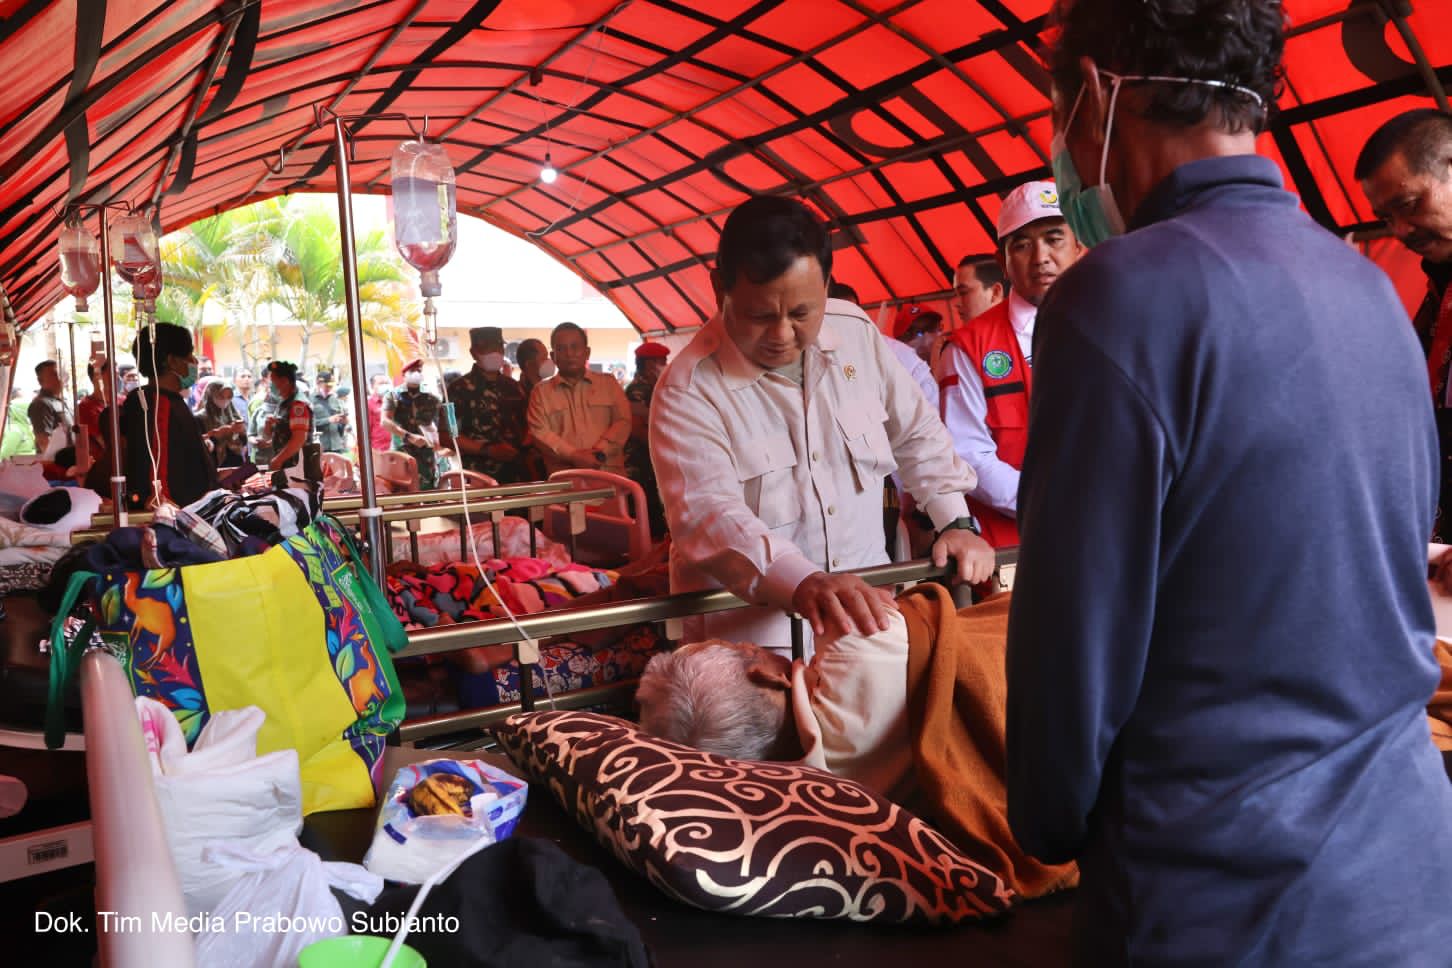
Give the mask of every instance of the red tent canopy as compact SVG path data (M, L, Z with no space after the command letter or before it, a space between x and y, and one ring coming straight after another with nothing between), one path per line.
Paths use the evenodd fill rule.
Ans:
M279 192L334 190L331 129L316 127L315 108L347 115L403 112L444 143L458 171L460 208L534 242L612 298L643 332L698 326L713 307L707 271L724 214L751 192L791 192L811 201L841 232L840 272L869 304L944 294L951 268L966 253L988 251L1000 194L1022 179L1048 176L1048 79L1041 62L1049 0L425 0L0 0L0 120L0 281L23 324L43 314L60 296L54 246L63 207L74 202L158 203L166 230ZM1263 141L1312 216L1338 233L1368 227L1372 217L1349 172L1366 135L1391 114L1432 101L1452 79L1452 0L1289 0L1288 81L1274 129ZM397 120L375 120L358 126L354 189L386 192L389 157L410 130ZM1413 262L1385 242L1374 251L1408 292L1418 286ZM563 172L552 186L536 178L546 156Z

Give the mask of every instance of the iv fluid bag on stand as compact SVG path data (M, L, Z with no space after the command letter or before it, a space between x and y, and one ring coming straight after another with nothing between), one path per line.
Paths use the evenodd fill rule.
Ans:
M127 214L116 219L111 225L111 255L113 264L121 278L134 287L150 281L153 275L160 279L160 258L158 241L149 221L139 214Z
M76 312L88 312L87 297L97 289L101 278L101 258L99 241L76 219L68 223L60 232L59 243L60 274L63 288L76 299Z
M392 158L392 186L390 204L396 246L402 257L421 274L421 295L432 297L441 294L438 272L451 258L457 245L457 218L455 174L447 155L440 144L408 140L401 144Z

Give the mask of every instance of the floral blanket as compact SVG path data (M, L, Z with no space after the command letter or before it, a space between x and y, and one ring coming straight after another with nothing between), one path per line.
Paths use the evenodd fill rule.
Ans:
M517 616L569 605L576 598L610 587L616 581L616 573L573 564L560 565L531 557L485 560L486 576L481 576L475 565L455 562L440 564L409 573L391 575L388 580L388 597L394 611L407 628L420 628L505 617L504 605Z

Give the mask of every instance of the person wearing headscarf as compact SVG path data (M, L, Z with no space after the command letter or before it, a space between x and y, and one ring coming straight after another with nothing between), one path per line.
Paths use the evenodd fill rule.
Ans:
M246 422L234 402L234 388L221 379L211 379L203 393L203 403L196 411L196 415L201 423L204 437L211 443L214 462L218 468L239 466L245 461L246 439Z

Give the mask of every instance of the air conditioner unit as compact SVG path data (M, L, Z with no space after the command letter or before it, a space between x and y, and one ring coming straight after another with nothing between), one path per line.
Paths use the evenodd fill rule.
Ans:
M440 337L433 346L433 355L441 359L447 359L452 357L457 353L458 349L453 338Z

